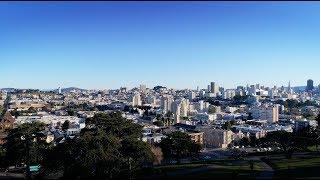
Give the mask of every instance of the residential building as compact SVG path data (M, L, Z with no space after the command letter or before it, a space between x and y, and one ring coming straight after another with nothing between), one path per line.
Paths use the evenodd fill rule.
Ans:
M272 106L265 106L255 107L251 109L252 117L255 119L268 120L269 123L273 123L278 121L279 119L279 105L276 105Z
M135 93L132 98L132 106L135 106L133 107L137 106L141 106L142 105L140 93Z
M227 148L230 143L231 143L233 139L233 135L232 131L224 130L220 129L216 129L208 127L209 128L205 128L201 129L204 133L204 141L205 147L212 148Z

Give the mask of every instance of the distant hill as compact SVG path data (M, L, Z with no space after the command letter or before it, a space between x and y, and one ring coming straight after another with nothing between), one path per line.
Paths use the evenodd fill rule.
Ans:
M0 90L2 91L11 92L15 90L15 88L1 88Z
M71 87L67 88L63 88L60 90L64 93L65 92L78 91L88 91L85 89L83 89L75 87Z
M62 88L61 91L64 92L79 91L88 91L85 89L83 89L75 87L69 87L67 88ZM11 88L2 88L0 89L1 91L12 92L16 90L27 90L29 89L25 89ZM40 90L43 91L57 91L57 89L42 89L44 90Z

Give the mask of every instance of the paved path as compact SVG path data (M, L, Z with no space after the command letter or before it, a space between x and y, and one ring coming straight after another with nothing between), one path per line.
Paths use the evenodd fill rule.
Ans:
M274 172L273 168L266 163L262 160L261 161L261 157L257 156L252 156L254 157L248 157L248 160L260 161L260 165L262 166L263 170L264 171L260 172L258 177L255 178L257 179L272 179L274 174Z
M0 172L0 179L25 179L25 175L23 174L9 173Z

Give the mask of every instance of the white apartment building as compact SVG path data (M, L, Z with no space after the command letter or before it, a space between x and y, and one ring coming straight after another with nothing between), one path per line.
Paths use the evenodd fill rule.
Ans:
M135 93L132 98L132 106L141 106L142 104L140 93Z
M273 123L279 121L279 105L273 105L275 106L270 106L268 107L264 106L256 107L252 108L250 112L252 113L252 117L255 119L267 120L269 123Z
M234 89L227 89L222 93L224 94L222 94L224 99L232 99L236 94L236 90Z
M167 113L168 111L173 112L172 103L173 105L174 100L172 96L163 96L161 99L161 108L163 111L163 113Z
M182 117L187 117L188 115L189 100L183 98L181 101L181 106L180 113Z
M173 109L174 107L174 117L175 123L180 123L181 109L181 103L179 102L174 102Z

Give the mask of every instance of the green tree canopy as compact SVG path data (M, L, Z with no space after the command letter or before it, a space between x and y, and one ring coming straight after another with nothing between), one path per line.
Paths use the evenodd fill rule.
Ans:
M187 157L193 155L197 155L200 151L202 148L200 144L198 144L191 140L191 137L186 133L178 131L177 131L170 134L164 139L160 142L160 146L164 155L164 157L169 158L175 158L178 160L184 157Z
M70 122L68 120L64 121L64 123L62 125L62 130L64 131L68 130L70 126Z
M32 123L27 123L20 125L16 128L10 130L6 139L7 140L4 146L6 150L6 160L10 165L14 165L22 163L26 163L27 159L28 151L28 147L29 145L30 163L40 163L43 159L43 154L46 148L50 147L45 141L40 139L37 132L44 130L45 124L37 122Z
M157 126L164 126L164 125L163 121L157 120L159 121L154 122L153 124Z
M118 178L120 174L124 175L139 168L146 162L152 162L153 158L153 154L149 145L141 141L140 139L142 135L142 128L140 125L132 123L132 121L126 119L121 116L121 113L117 112L118 113L102 114L97 114L92 118L87 121L88 127L82 130L80 136L61 144L56 147L50 152L48 154L45 165L46 170L49 172L53 170L58 171L57 167L64 171L64 177L85 179L90 178L107 179Z
M231 130L231 128L235 123L235 121L231 120L233 121L226 121L222 126L223 129L227 130Z

